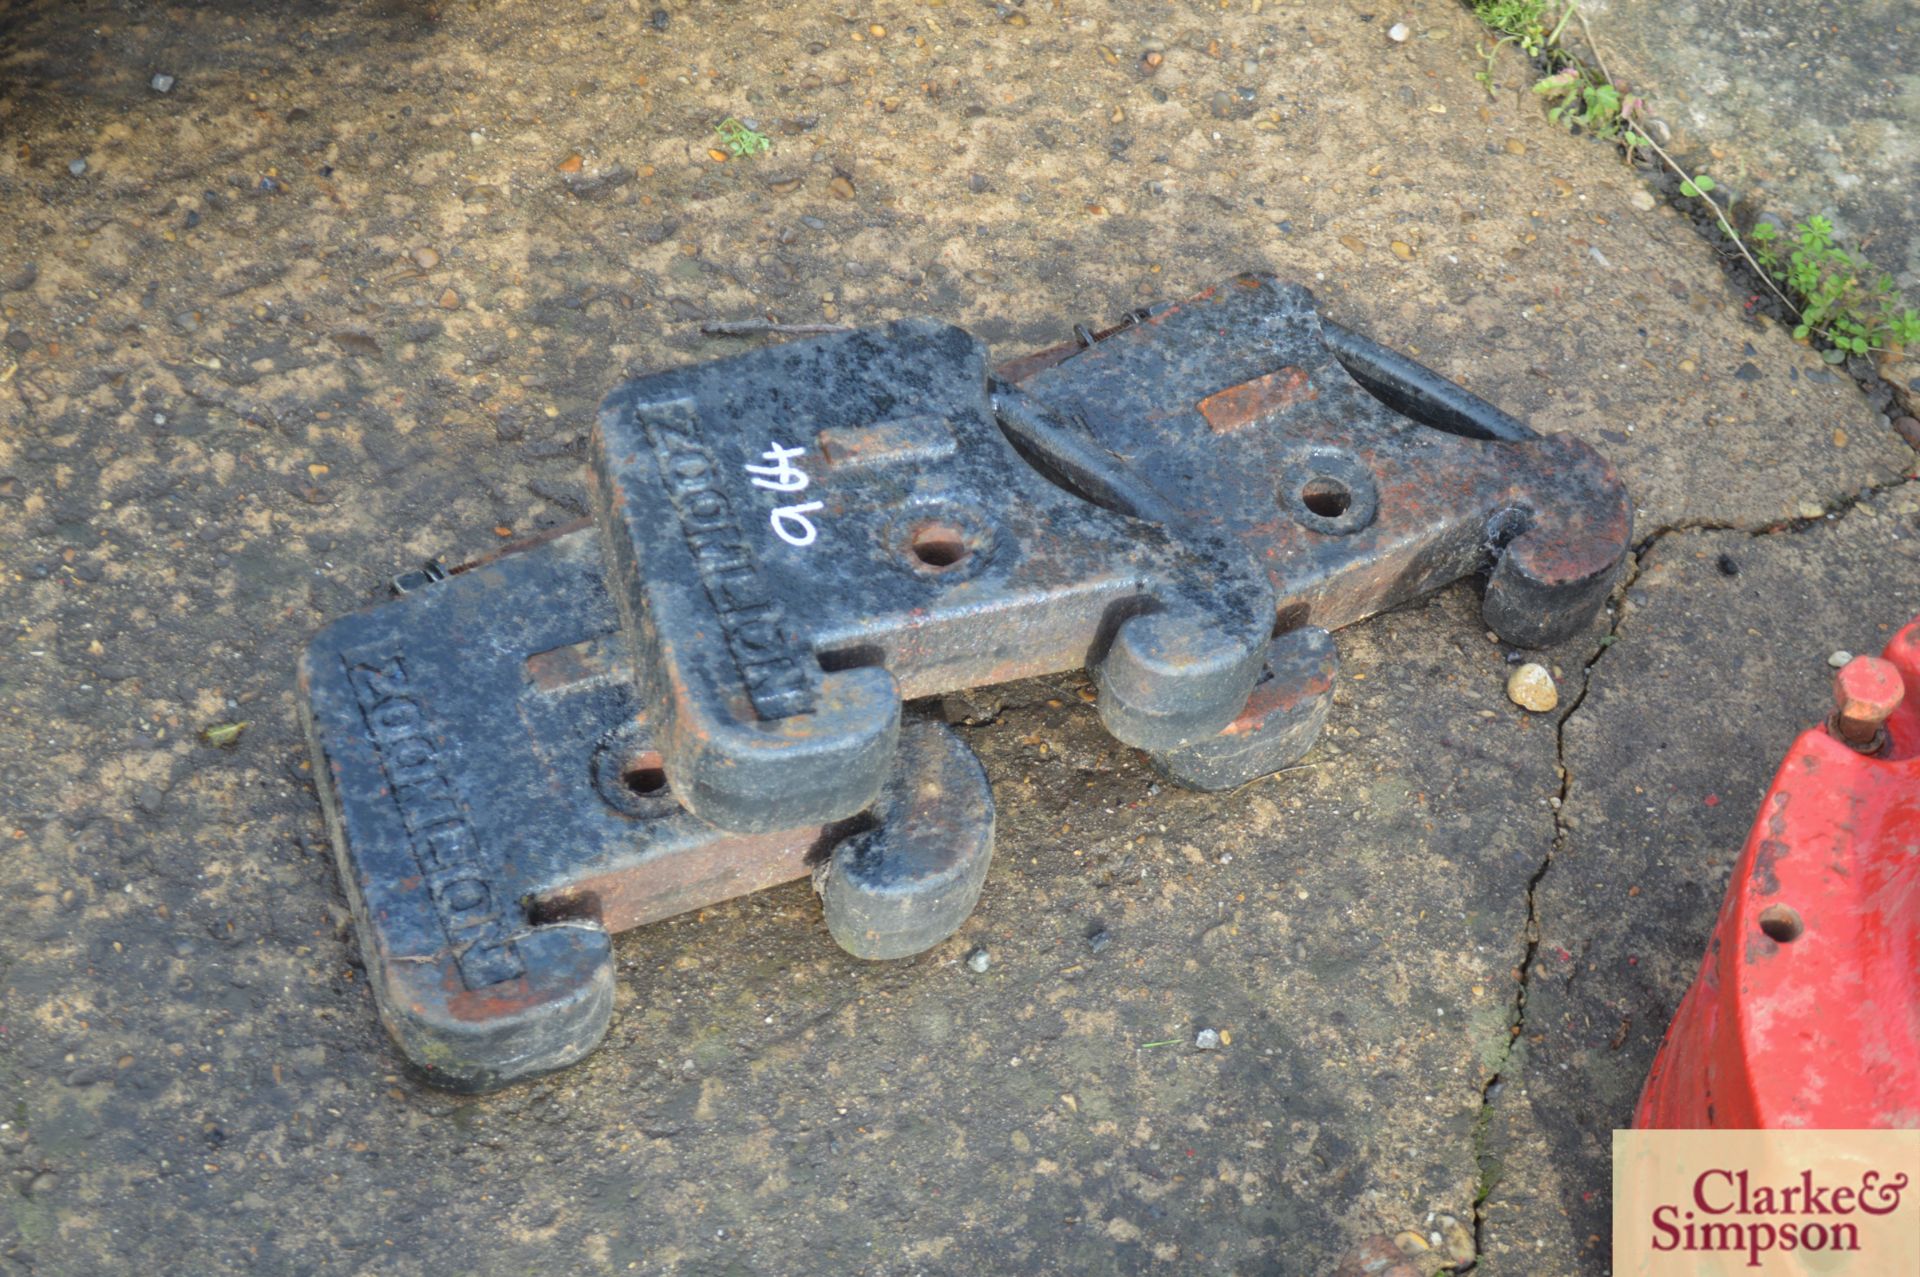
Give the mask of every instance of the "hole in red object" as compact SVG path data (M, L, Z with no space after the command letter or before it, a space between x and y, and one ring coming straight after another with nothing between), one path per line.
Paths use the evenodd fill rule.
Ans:
M1336 518L1347 511L1351 503L1351 493L1345 484L1335 479L1323 476L1312 479L1303 487L1301 495L1302 502L1311 513L1326 518Z
M667 780L663 759L659 752L650 750L636 754L628 759L621 773L622 782L629 791L642 796L656 795L667 788Z
M913 556L922 564L935 569L945 569L956 565L967 557L968 551L962 531L953 525L941 522L929 522L916 526L909 545Z
M1772 905L1763 910L1759 916L1759 927L1766 936L1781 944L1789 943L1800 937L1804 931L1804 923L1800 915L1792 908L1781 905Z

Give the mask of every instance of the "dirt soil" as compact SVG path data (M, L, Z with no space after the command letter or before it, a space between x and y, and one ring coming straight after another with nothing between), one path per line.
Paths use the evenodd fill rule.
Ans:
M1748 813L1785 742L1820 710L1831 647L1863 649L1914 609L1915 458L1853 384L1750 311L1697 235L1602 148L1549 127L1515 58L1481 88L1476 24L1453 3L921 4L638 3L16 0L0 12L0 596L10 634L0 673L0 1269L32 1273L849 1273L1324 1272L1362 1235L1413 1233L1430 1268L1533 1275L1605 1272L1606 1147L1698 954ZM1507 653L1486 638L1468 585L1341 633L1342 690L1310 765L1224 797L1175 791L1101 732L1072 677L1011 687L967 715L1002 818L983 903L956 938L912 962L860 965L833 946L802 883L625 936L613 1032L586 1064L483 1100L440 1094L406 1074L374 1019L311 783L292 682L304 637L430 554L456 562L583 513L583 440L598 399L625 375L745 348L699 335L702 319L868 322L923 313L966 324L1009 356L1251 266L1308 282L1333 317L1423 360L1547 431L1575 431L1615 460L1633 491L1647 563L1593 630L1553 652L1561 709L1533 717L1505 700ZM772 137L766 156L717 160L713 125L731 114ZM1595 978L1549 994L1563 947ZM1685 707L1654 750L1646 731L1666 695ZM204 728L241 722L230 748L202 743Z

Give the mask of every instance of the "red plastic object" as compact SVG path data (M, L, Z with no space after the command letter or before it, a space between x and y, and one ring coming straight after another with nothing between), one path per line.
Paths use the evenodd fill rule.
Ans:
M1836 717L1801 734L1784 759L1747 840L1699 973L1673 1019L1640 1097L1633 1124L1640 1128L1907 1128L1920 1126L1920 619L1897 633L1880 660L1859 657L1836 681ZM1879 743L1871 723L1897 696ZM1881 746L1868 754L1846 743L1849 736Z

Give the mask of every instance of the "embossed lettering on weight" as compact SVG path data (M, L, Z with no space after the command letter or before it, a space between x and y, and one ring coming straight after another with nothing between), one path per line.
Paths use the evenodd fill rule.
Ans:
M401 817L411 849L465 986L473 990L523 976L526 967L513 941L513 929L496 908L482 849L434 744L426 709L400 655L376 646L342 653L342 660L392 798Z
M693 406L685 401L646 406L640 413L657 456L660 473L704 587L716 611L726 641L756 711L769 719L812 710L812 687L805 665L784 633L780 609L768 591L752 549L718 480L716 460L695 433Z

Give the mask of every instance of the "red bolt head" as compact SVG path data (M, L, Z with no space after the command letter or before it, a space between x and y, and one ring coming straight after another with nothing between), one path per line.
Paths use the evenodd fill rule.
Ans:
M1857 656L1848 662L1835 676L1836 727L1845 739L1860 745L1872 741L1903 698L1905 686L1898 668L1880 657Z

